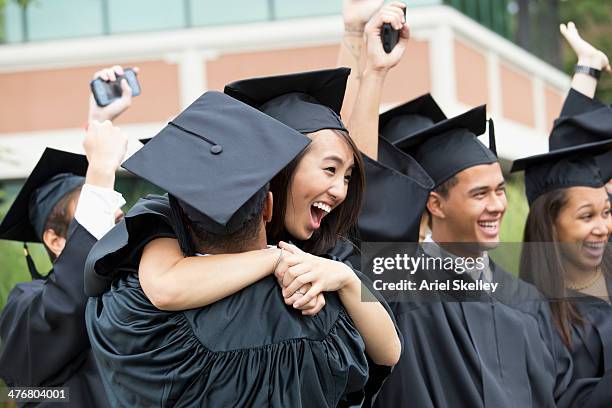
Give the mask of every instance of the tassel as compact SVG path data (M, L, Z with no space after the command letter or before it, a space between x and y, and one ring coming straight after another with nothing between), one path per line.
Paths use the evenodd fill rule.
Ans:
M23 246L24 250L24 254L25 256L28 269L33 280L37 279L41 279L45 277L39 274L36 268L33 260L31 256L30 255L27 243L24 242Z
M195 256L195 250L190 236L184 225L183 218L183 212L176 198L169 194L169 199L171 211L172 219L172 223L179 242L179 245L185 257L186 256Z
M495 133L493 119L488 119L489 125L489 149L497 156L496 142L495 137Z

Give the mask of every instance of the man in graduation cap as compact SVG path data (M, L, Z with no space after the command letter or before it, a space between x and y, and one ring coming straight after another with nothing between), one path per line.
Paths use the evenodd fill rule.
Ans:
M414 157L434 180L435 187L427 202L427 209L431 216L431 236L422 246L423 257L457 261L468 259L481 260L468 268L445 269L437 266L417 268L414 277L427 283L451 281L451 289L430 289L400 297L393 307L398 324L410 347L404 348L400 362L379 394L377 406L388 407L411 403L420 407L497 407L538 406L571 406L587 396L596 382L577 384L571 382L571 357L554 336L548 308L535 288L513 277L488 258L487 250L498 246L500 225L507 206L504 188L504 179L496 155L492 122L489 129L489 148L476 138L486 131L486 107L481 106L456 117L442 121L420 132L397 140L395 145ZM484 283L497 284L495 292ZM461 284L458 290L452 290L454 282Z
M0 318L0 376L9 387L42 386L68 386L70 406L108 406L86 335L84 313L87 298L83 289L83 269L87 255L95 242L114 225L124 201L121 195L113 190L116 171L126 152L127 140L109 121L97 122L114 118L128 108L131 102L131 92L125 82L123 96L105 108L98 107L91 96L89 115L90 122L83 144L86 155L75 154L47 148L20 191L16 199L0 225L0 238L23 242L28 268L33 281L17 284L10 293ZM28 252L25 242L43 243L53 263L53 269L46 275L39 274ZM98 71L94 76L107 78L121 72L121 66Z
M144 294L136 274L132 273L115 280L110 290L98 298L91 298L86 313L88 332L108 396L113 406L217 406L334 407L359 403L368 373L364 342L334 293L327 293L327 306L314 317L307 317L285 305L276 277L268 276L236 293L208 306L179 312L162 311L154 307ZM265 224L272 218L272 197L268 189L268 182L309 144L308 138L253 108L221 93L207 92L123 165L126 169L169 191L168 198L156 196L141 200L112 231L99 242L94 250L116 257L117 265L123 261L123 254L114 253L116 245L131 242L131 253L140 246L136 214L142 214L141 206L150 214L155 211L167 220L185 256L213 256L266 248ZM171 163L179 169L172 169L160 164ZM206 177L213 172L224 177ZM168 233L160 228L159 236ZM233 271L218 271L229 275Z
M91 122L84 143L86 156L47 148L26 182L0 226L0 238L18 241L43 243L53 262L53 269L45 276L40 276L26 250L26 256L33 281L18 284L11 292L0 317L0 376L9 387L37 386L68 386L71 406L107 406L95 364L90 352L83 317L87 298L83 289L83 269L86 257L94 243L113 225L124 202L120 194L114 191L114 174L125 154L128 139L109 123Z

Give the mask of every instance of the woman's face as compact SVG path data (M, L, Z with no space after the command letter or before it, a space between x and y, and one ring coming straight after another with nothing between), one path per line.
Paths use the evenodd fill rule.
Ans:
M347 194L349 181L353 170L354 162L353 152L349 146L339 135L328 129L324 129L307 135L313 140L295 170L289 188L285 218L285 226L288 232L295 238L301 240L308 240L321 225L322 219L343 202Z
M561 210L555 224L559 242L567 244L562 246L562 252L564 257L576 266L591 271L601 263L608 240L609 235L612 231L612 219L610 213L610 201L604 188L572 187L567 190L568 202Z

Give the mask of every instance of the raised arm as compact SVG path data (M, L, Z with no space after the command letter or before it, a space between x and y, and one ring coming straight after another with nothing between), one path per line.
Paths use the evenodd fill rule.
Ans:
M561 33L575 53L578 60L577 65L595 69L601 71L612 72L608 58L603 52L597 49L581 37L574 23L570 22L567 24L560 24L560 31ZM577 72L572 78L571 87L575 90L592 99L595 95L598 80L594 77L586 73Z
M349 123L362 75L364 58L363 58L364 34L365 25L376 12L382 7L384 0L343 0L342 5L342 11L344 26L344 31L339 50L337 65L339 67L348 67L352 70L347 83L341 114L345 123Z
M56 385L62 382L75 371L67 367L77 367L82 361L79 356L89 345L85 327L84 312L87 299L83 289L83 270L88 253L96 242L95 232L99 230L78 219L70 226L65 245L53 265L53 270L46 279L19 284L14 288L0 317L0 335L2 346L0 352L0 375L9 385L32 386ZM101 124L92 121L83 144L89 161L85 184L94 188L112 189L114 184L114 174L125 153L127 139L108 122ZM90 210L99 218L104 218L105 214L96 213L96 197L82 197L88 193L83 191L76 207L77 215L84 205L94 206Z
M360 150L373 159L377 159L378 135L378 117L384 82L389 71L398 64L404 54L409 38L410 33L404 17L405 4L400 2L390 2L371 18L365 27L366 47L367 52L364 69L359 84L356 100L348 124L350 134ZM384 23L390 23L394 29L401 29L399 42L389 55L383 50L380 32Z

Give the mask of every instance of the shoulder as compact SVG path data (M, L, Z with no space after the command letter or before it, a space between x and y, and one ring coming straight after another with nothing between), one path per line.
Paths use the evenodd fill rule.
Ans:
M150 195L139 200L119 223L95 244L88 256L85 265L85 291L90 296L99 296L110 288L111 282L121 275L121 271L137 271L142 251L145 245L154 239L164 237L175 237L170 217L170 210L167 196Z

